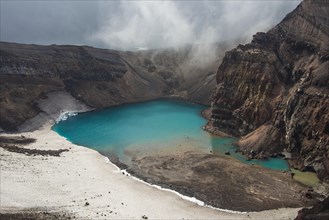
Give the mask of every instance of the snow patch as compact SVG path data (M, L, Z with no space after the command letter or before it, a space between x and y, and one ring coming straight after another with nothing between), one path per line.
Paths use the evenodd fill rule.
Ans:
M73 111L66 111L62 112L56 120L56 123L59 123L60 121L64 121L68 119L70 117L76 116L78 113Z

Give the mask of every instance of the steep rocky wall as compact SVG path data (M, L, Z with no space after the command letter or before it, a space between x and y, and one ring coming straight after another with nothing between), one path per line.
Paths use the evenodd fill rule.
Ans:
M284 150L292 153L291 165L304 169L315 170L321 178L329 180L329 61L329 1L303 1L294 11L287 15L283 21L267 33L257 33L250 44L241 45L225 54L216 76L217 88L212 100L212 114L210 124L214 130L219 130L242 137L238 144L243 152L252 157L266 157Z

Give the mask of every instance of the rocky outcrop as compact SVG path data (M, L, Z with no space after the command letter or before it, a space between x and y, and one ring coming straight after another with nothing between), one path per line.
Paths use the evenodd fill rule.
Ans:
M313 1L305 0L296 9L285 17L281 23L266 33L257 33L250 44L241 45L225 54L216 76L217 88L212 99L212 114L209 126L216 130L221 130L227 133L242 137L238 144L244 153L254 152L257 157L264 157L286 150L292 153L291 164L298 168L316 171L321 180L329 180L329 70L329 24L328 20L329 8L329 1Z
M324 220L329 218L329 197L327 197L327 198L317 204L313 207L309 209L310 208L303 208L302 210L298 211L298 216L294 219L297 220Z
M215 80L216 70L225 50L231 45L227 43L213 45L214 50L213 59L202 60L194 52L199 49L197 45L178 49L168 49L131 52L123 52L105 49L99 49L86 46L53 45L45 46L0 42L0 106L0 129L13 132L19 128L34 128L47 118L43 113L47 114L39 105L40 101L47 99L49 93L58 92L65 92L90 108L98 109L126 103L136 102L165 97L177 97L204 104L210 104L210 97L215 87ZM34 126L28 126L32 118L39 116L36 120L32 120Z

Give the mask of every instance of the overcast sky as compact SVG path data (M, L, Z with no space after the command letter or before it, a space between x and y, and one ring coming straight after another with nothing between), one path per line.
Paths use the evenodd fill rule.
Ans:
M79 1L75 0L67 1L57 1L1 0L0 23L1 41L41 44L64 44L87 45L125 50L132 50L136 48L157 48L181 46L190 43L210 43L250 36L259 31L266 31L282 20L286 14L290 12L299 4L301 0L249 1L174 1L91 1Z

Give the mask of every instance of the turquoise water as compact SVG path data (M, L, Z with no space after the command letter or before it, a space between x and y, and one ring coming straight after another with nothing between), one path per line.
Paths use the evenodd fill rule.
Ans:
M240 153L236 152L235 153L236 148L232 143L230 140L218 138L212 138L212 141L213 153L224 154L228 151L230 152L230 156L240 161L241 162L248 164L258 165L267 168L275 170L285 171L289 170L289 167L288 162L281 158L272 158L265 160L250 160L248 161L246 157Z
M254 163L269 168L279 170L287 170L288 166L285 160L280 159L260 160L247 161L245 157L238 153L234 152L235 148L233 142L238 139L232 138L225 138L215 137L202 130L202 126L207 122L201 115L201 111L206 108L204 106L169 100L159 100L120 106L98 111L83 113L54 125L52 129L73 143L94 149L105 155L115 155L124 163L129 161L128 153L130 149L145 151L157 148L167 148L174 151L175 146L188 145L192 144L201 149L222 154L226 151L230 151L231 156L245 163Z

